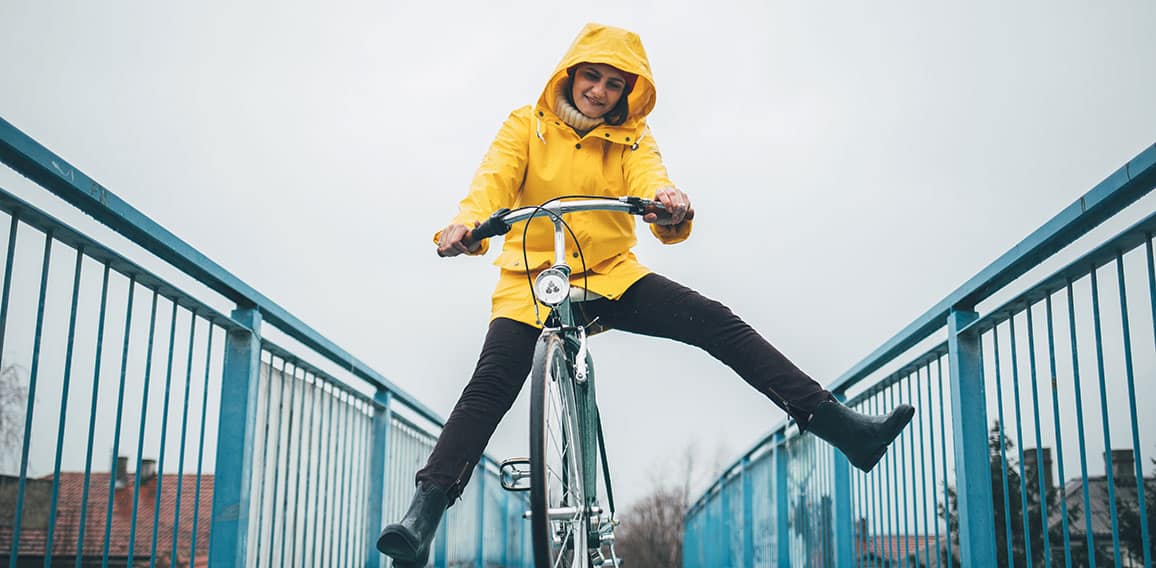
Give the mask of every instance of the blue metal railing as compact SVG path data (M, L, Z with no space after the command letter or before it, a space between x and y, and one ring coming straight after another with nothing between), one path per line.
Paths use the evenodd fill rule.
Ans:
M0 303L0 376L3 380L4 438L20 442L0 455L0 503L5 503L0 540L10 565L113 564L256 566L385 566L390 564L372 548L384 520L400 517L412 496L414 472L424 463L443 421L436 413L10 124L0 118L0 162L136 243L168 269L205 287L207 292L192 294L0 187L0 222L7 221ZM494 461L486 457L461 501L450 509L435 546L432 566L528 566L523 499L500 490ZM270 340L269 325L295 345L290 348ZM228 316L212 306L234 304Z
M1009 285L1103 222L1125 210L1156 187L1156 146L1146 149L829 385L835 395L862 412L879 415L904 402L919 409L913 421L870 475L850 468L846 459L819 440L783 422L732 464L690 508L685 520L684 566L998 566L1152 565L1153 543L1149 522L1156 496L1156 419L1138 399L1153 395L1151 379L1156 367L1156 268L1152 256L1156 214L1142 211L1143 219L1018 294ZM977 306L997 293L1015 296L981 316ZM899 368L880 376L878 371L897 364Z

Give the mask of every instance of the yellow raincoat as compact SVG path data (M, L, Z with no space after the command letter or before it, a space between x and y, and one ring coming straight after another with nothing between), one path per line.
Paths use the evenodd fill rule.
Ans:
M501 128L474 177L469 191L452 222L472 227L500 208L534 205L562 195L589 195L654 197L657 189L672 185L645 119L655 105L656 91L647 56L639 37L631 31L589 23L575 40L546 85L536 105L513 110ZM579 241L586 262L589 291L614 300L648 272L631 250L637 242L634 216L611 212L577 212L565 216ZM568 80L567 69L582 62L603 63L639 76L628 98L629 116L621 126L600 125L581 137L555 114L555 95L559 83ZM533 295L528 284L523 263L523 227L519 223L504 238L503 250L494 263L502 269L493 297L491 318L504 317L536 326ZM532 277L553 263L553 225L547 218L537 218L530 222L525 243ZM690 235L692 221L675 226L650 225L655 236L668 245L682 241ZM582 267L572 239L567 234L567 246L573 271L572 284L583 285ZM483 242L479 255L487 252L489 242Z

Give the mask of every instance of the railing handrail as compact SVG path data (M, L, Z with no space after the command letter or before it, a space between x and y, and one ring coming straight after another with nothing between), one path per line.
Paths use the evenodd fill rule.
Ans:
M827 386L832 393L840 394L938 330L946 327L948 314L954 309L971 309L1045 260L1148 193L1156 186L1156 143L1142 151L1102 181L972 277ZM714 482L693 502L688 511L694 511L725 482L729 474L747 458L772 441L776 433L784 433L791 423L789 418L778 423L726 468Z
M84 173L4 119L0 116L0 161L130 240L167 263L242 307L251 307L259 310L264 320L354 375L392 393L395 399L439 426L444 426L444 420L431 409L398 387L375 370L322 335L310 326L120 198Z
M101 244L97 240L12 194L0 185L0 211L4 211L30 226L47 233L51 233L54 239L77 249L83 249L84 255L98 262L108 265L109 269L128 277L134 277L137 283L157 291L160 296L165 297L194 313L199 317L229 331L245 329L243 325L226 315L195 299L193 295L132 261L123 255Z

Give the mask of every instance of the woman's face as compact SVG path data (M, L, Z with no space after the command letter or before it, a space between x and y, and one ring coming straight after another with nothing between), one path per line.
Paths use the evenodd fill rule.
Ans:
M582 63L577 66L572 83L572 97L577 108L581 113L592 118L600 118L616 106L626 90L627 76L624 72L610 65L598 63Z

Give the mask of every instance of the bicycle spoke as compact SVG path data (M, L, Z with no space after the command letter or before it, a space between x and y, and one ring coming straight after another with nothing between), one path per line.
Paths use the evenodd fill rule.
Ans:
M560 550L565 551L567 545L571 535L572 535L572 532L567 532L564 537L560 545ZM564 554L559 554L555 560L554 566L556 567L560 565L559 563L563 562L565 557Z

